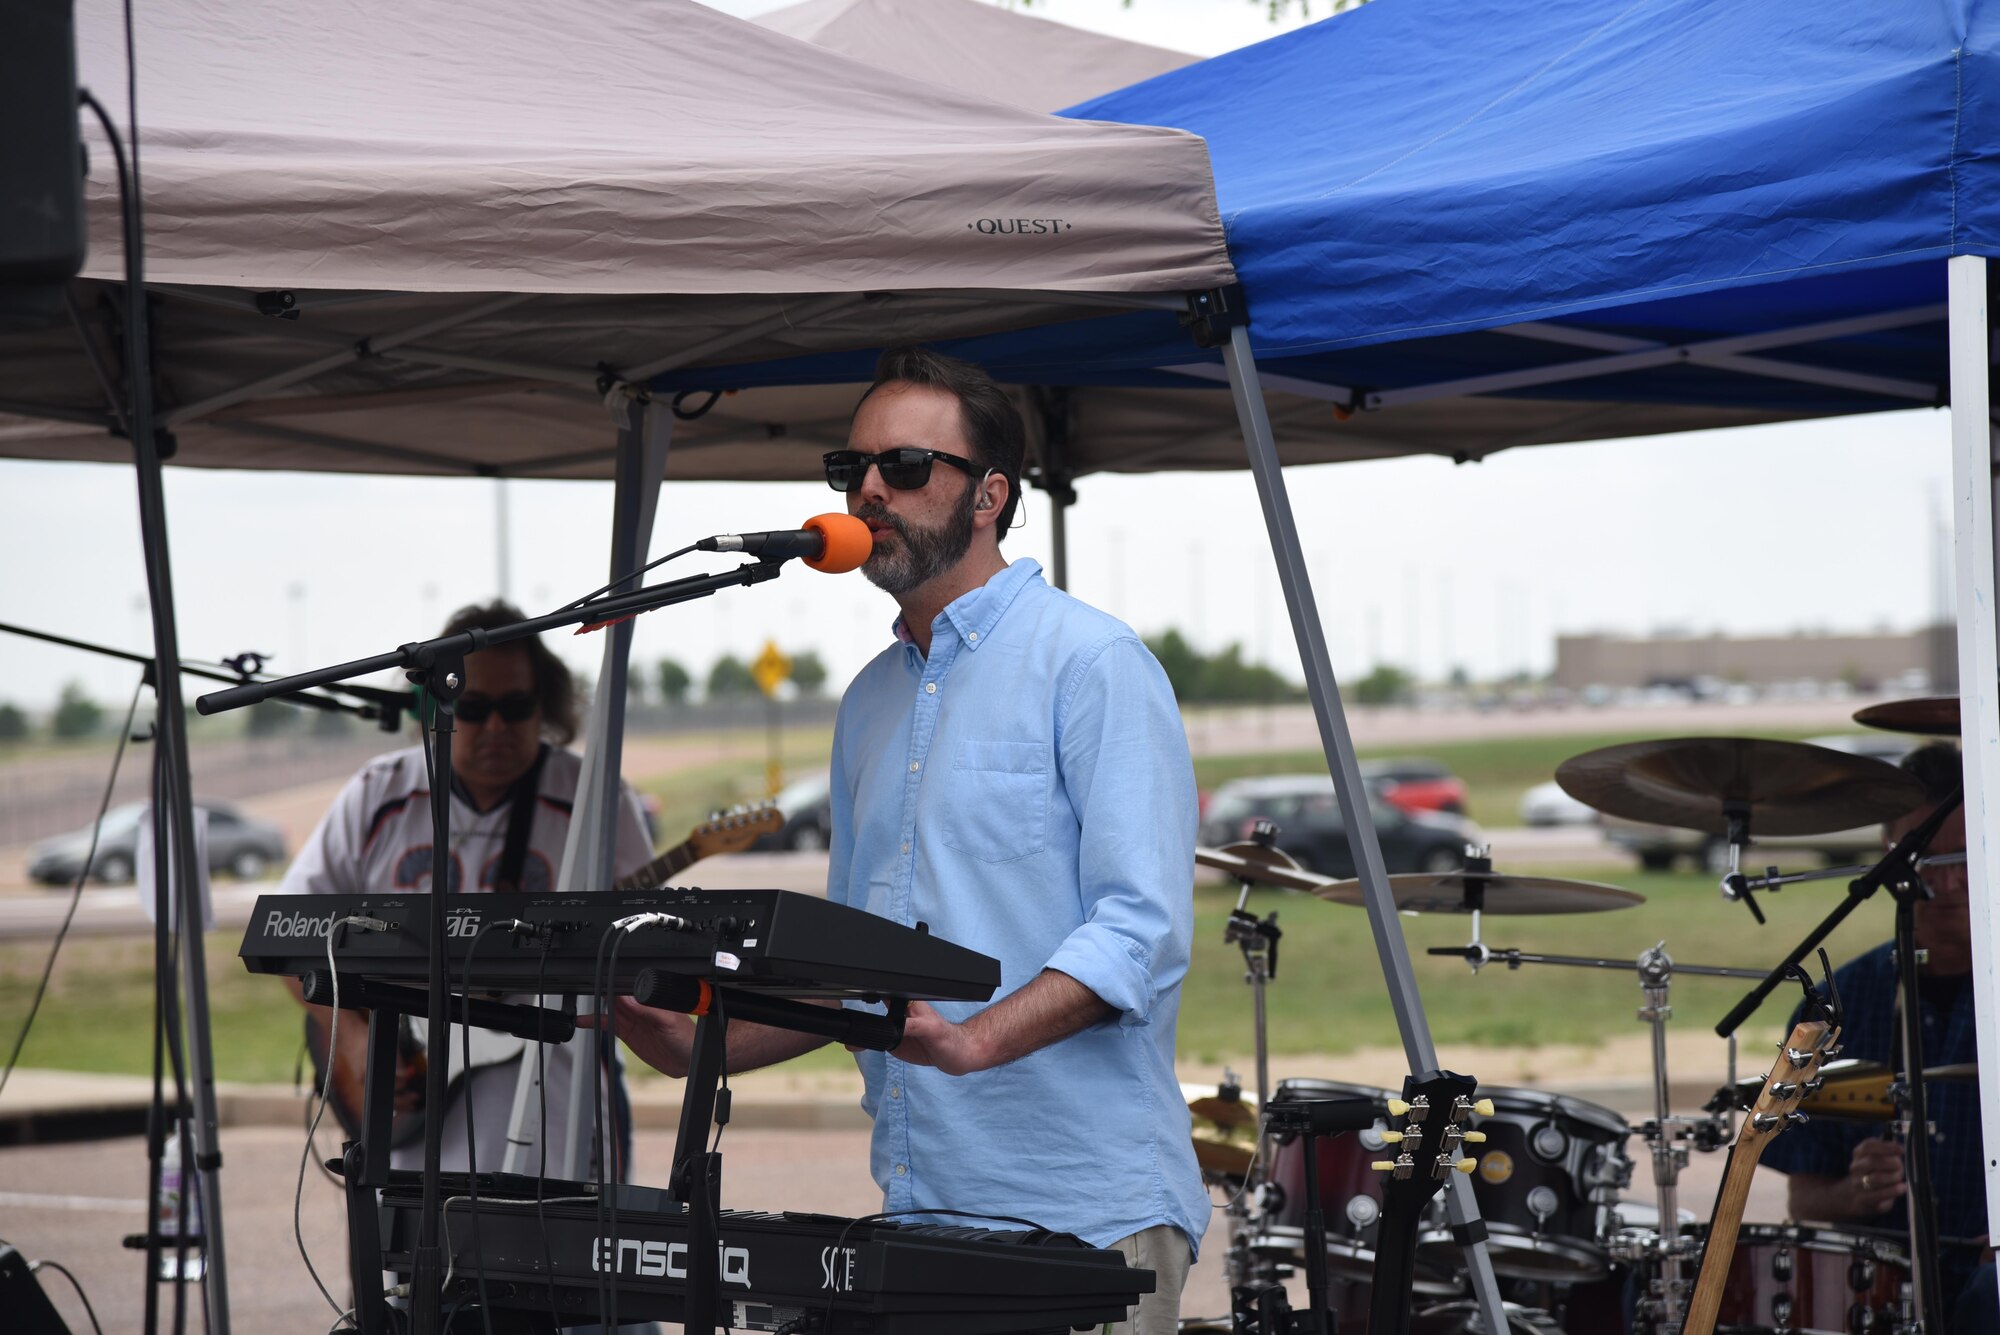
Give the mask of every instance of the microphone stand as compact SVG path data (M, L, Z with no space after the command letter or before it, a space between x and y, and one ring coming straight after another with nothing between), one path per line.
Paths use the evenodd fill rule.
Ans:
M249 682L196 698L196 710L206 716L250 705L272 697L399 668L434 701L426 725L431 732L430 801L433 827L427 1006L433 1025L448 1015L445 979L446 894L450 892L450 767L454 704L464 690L464 660L468 654L526 638L560 626L590 622L588 629L646 611L710 595L726 587L754 585L777 577L783 559L752 562L722 574L686 577L490 630L479 629L401 645L394 651L264 682ZM421 1205L411 1276L412 1328L416 1335L442 1335L441 1291L445 1265L440 1244L442 1115L425 1118ZM431 1061L426 1072L426 1106L436 1111L446 1108L447 1062Z
M1784 979L1795 966L1863 902L1887 885L1896 904L1895 936L1905 1112L1908 1120L1904 1143L1909 1190L1906 1194L1918 1328L1925 1335L1943 1335L1937 1262L1938 1234L1932 1187L1927 1100L1924 1087L1917 954L1914 937L1914 903L1932 897L1920 874L1923 853L1949 816L1962 804L1962 787L1936 806L1931 814L1905 834L1881 860L1849 884L1847 897L1768 975L1714 1027L1717 1035L1728 1038Z
M344 692L360 697L365 703L357 705L323 695L304 692L286 692L279 697L289 702L329 712L341 713L376 722L384 731L393 733L401 727L401 713L411 707L411 693L367 687L337 687ZM157 667L155 658L0 621L0 632L11 634L141 665L146 669L150 682ZM234 685L248 681L261 669L262 655L246 654L231 662L247 664L234 675L183 660L179 665L181 674Z

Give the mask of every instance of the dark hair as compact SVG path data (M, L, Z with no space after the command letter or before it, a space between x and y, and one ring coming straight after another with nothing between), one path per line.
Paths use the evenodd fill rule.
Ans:
M1952 743L1940 741L1926 744L1905 756L1899 763L1900 768L1918 779L1924 790L1926 805L1934 805L1947 799L1962 785L1962 758L1959 748Z
M538 694L544 734L557 745L568 745L579 731L575 683L569 669L535 636L491 648L484 652L515 651L526 653L532 668ZM520 609L501 598L488 603L463 606L452 614L439 634L445 637L474 629L491 630L527 619Z
M1025 449L1025 427L1013 401L982 367L914 344L886 349L878 359L873 382L856 407L884 383L899 382L945 390L960 401L962 431L980 469L998 472L1008 482L1008 496L997 517L996 536L1002 539L1010 528L1022 493L1020 480Z

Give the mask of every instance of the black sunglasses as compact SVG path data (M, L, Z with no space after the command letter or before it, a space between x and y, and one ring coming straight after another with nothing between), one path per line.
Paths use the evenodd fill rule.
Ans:
M540 705L538 696L529 692L515 691L495 699L482 695L466 695L456 703L453 712L458 721L473 725L484 724L495 712L505 723L516 724L531 718L538 710Z
M879 468L884 485L896 490L916 490L926 485L931 475L933 461L942 461L977 479L983 471L969 460L933 449L914 447L897 447L872 454L851 450L838 450L825 453L823 461L827 483L837 492L850 493L861 487L871 464Z

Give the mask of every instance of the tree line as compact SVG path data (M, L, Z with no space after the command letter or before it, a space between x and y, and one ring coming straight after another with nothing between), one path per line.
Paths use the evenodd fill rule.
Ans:
M1268 666L1244 661L1242 645L1233 643L1211 655L1196 650L1177 629L1169 629L1144 640L1161 664L1178 699L1184 704L1231 703L1272 703L1304 699L1304 687ZM628 679L628 694L635 704L683 708L699 701L716 702L756 698L761 692L749 663L731 654L719 655L699 677L682 661L666 656L645 669L635 663ZM43 721L40 733L58 741L94 737L113 722L79 681L65 684L56 706ZM334 736L346 732L352 721L343 715L307 710L277 702L266 702L247 711L245 734L257 737L297 731ZM815 698L825 695L830 674L818 652L809 649L790 653L790 680L800 697ZM1405 695L1412 684L1408 675L1393 668L1382 668L1348 688L1358 703L1379 703ZM0 700L0 745L24 742L38 735L35 719L17 705Z

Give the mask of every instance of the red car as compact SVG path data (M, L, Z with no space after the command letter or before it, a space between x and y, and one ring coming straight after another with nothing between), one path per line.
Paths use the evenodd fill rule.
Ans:
M1466 784L1438 762L1418 758L1364 761L1360 765L1362 777L1381 798L1405 812L1439 811L1459 815L1466 814Z

